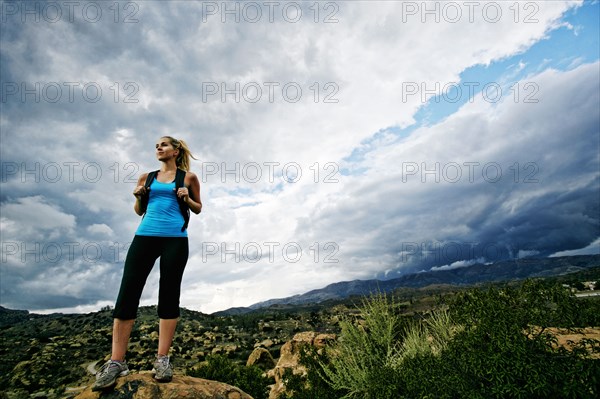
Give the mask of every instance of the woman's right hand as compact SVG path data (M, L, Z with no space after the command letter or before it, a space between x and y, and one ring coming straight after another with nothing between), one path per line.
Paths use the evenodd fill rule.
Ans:
M139 199L145 195L146 195L148 190L146 188L144 185L139 185L141 186L138 186L134 189L133 194L135 196Z

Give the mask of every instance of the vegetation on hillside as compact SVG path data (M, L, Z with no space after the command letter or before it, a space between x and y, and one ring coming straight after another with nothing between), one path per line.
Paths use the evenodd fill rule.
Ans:
M600 326L600 300L577 298L560 284L549 284L539 280L529 280L518 286L493 286L460 292L438 305L426 318L419 320L402 317L390 297L377 295L362 303L360 320L347 319L341 323L340 339L324 354L306 349L302 360L309 370L307 381L291 374L289 387L293 390L287 397L296 399L323 398L399 399L404 398L590 398L600 397L600 341L588 339L570 343L569 349L559 344L554 327L562 327L574 331L587 326Z
M599 393L599 342L589 339L559 346L565 331L576 331L591 325L600 333L600 297L576 298L571 289L579 287L579 282L599 280L600 267L569 275L541 280L518 281L473 287L441 285L422 288L402 288L388 296L378 295L366 301L361 297L301 306L278 306L240 315L207 315L184 308L171 353L176 373L197 375L237 385L259 399L274 380L258 377L260 371L244 366L250 354L259 345L278 360L282 345L300 331L335 333L340 337L335 346L325 350L306 347L303 360L309 374L302 378L290 372L286 375L287 397L297 399L383 398L542 397L555 398L593 397ZM100 312L71 315L37 315L22 311L0 310L0 397L26 398L33 394L50 399L65 398L65 388L91 384L93 377L86 370L109 355L112 318L107 307ZM157 345L158 327L155 307L142 307L131 338L127 360L131 370L150 370Z
M187 374L191 376L196 377L223 382L238 387L250 395L255 399L268 399L270 379L263 375L263 371L258 366L246 366L238 364L232 360L220 355L210 355L204 363L198 368L188 370Z

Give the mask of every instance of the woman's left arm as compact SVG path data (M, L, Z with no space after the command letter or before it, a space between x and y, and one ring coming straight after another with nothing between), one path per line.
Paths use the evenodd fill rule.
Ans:
M193 213L198 214L201 212L202 206L200 195L200 184L198 179L196 175L191 172L187 172L185 176L184 183L184 187L179 188L177 195L185 201L188 205L190 209Z

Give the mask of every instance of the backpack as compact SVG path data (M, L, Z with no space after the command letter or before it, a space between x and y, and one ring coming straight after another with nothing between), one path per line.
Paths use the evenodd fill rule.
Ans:
M177 190L182 187L184 187L184 180L186 172L178 168L176 171L175 184L175 193L179 207L181 213L184 219L184 224L181 229L182 232L186 230L189 222L190 217L190 213L189 206L180 198L176 194ZM144 185L148 193L151 184L160 170L156 170L149 173L147 177L146 181ZM141 208L145 214L147 207L149 199L149 194L147 194L142 197L141 202Z

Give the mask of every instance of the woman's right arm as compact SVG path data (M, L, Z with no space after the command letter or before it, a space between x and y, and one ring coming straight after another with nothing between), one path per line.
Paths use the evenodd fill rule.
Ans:
M141 207L141 200L144 195L146 195L147 191L145 187L145 183L148 173L144 173L138 178L137 187L134 189L133 194L136 199L134 205L134 211L141 217L144 213Z

